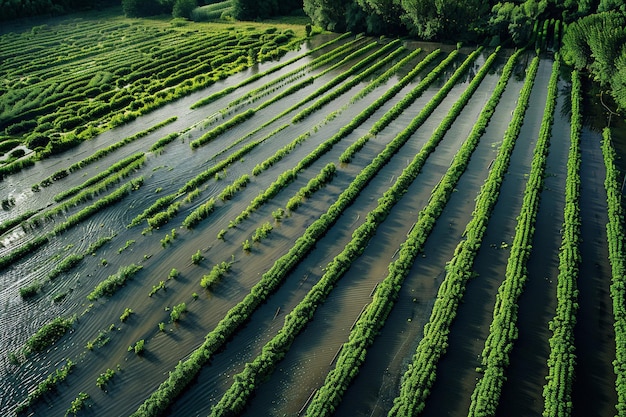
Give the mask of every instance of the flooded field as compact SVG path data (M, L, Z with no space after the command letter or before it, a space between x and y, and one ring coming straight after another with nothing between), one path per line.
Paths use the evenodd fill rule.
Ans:
M3 228L0 253L0 414L63 416L75 405L86 415L225 415L274 416L325 415L324 403L338 416L389 416L421 344L449 270L449 265L469 236L478 198L498 163L505 136L513 135L512 148L473 258L454 318L419 414L426 416L467 416L484 363L480 362L510 263L515 262L515 238L542 130L549 123L549 143L534 215L528 255L523 261L527 279L515 304L515 332L496 413L506 417L541 415L557 296L571 122L570 71L562 66L553 88L554 53L471 47L328 34L318 35L276 60L260 62L101 133L79 145L2 178L0 196L10 202L0 213ZM606 226L608 220L601 132L588 123L581 132L580 203L581 229L572 415L615 415L615 349ZM59 317L71 324L35 350L33 338ZM71 372L42 395L33 395L45 380L71 362ZM48 40L87 23L41 29ZM554 121L544 121L551 92L556 91ZM103 183L126 168L115 166L134 156L125 175L102 187ZM520 103L525 89L531 89L526 108ZM81 199L60 194L75 188ZM107 34L107 26L100 22L93 28ZM100 158L89 157L114 147ZM536 73L528 71L537 58Z

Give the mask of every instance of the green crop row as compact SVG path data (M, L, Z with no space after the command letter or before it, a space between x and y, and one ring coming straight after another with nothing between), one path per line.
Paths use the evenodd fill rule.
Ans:
M219 264L216 264L208 274L203 276L199 284L204 288L208 289L212 289L223 277L230 270L232 263L224 261Z
M75 317L66 318L58 317L44 325L32 336L26 341L23 353L27 355L34 353L42 352L50 347L66 334L72 327L77 318Z
M553 66L548 88L548 95L541 126L531 165L531 169L524 193L522 205L518 219L504 278L496 296L493 319L483 351L481 360L483 377L479 379L472 395L468 416L480 416L494 414L499 400L502 386L506 378L504 372L509 362L509 355L517 335L517 301L522 292L527 276L526 264L532 249L532 240L534 233L534 225L539 205L549 144L551 128L553 122L557 96L560 61L557 53Z
M151 127L126 138L94 153L88 157L72 165L66 169L60 170L56 172L49 177L43 180L39 185L44 187L51 184L54 181L63 178L76 171L102 158L116 150L145 136L160 128L177 120L176 115Z
M156 141L150 148L150 152L157 152L176 139L180 136L180 133L174 132Z
M547 362L549 371L543 391L544 403L543 417L569 417L572 411L572 389L575 373L576 358L575 354L574 331L576 320L578 291L576 282L578 278L581 257L579 245L581 240L580 189L580 169L581 161L580 138L582 127L582 115L580 106L582 98L580 77L578 71L572 71L571 100L572 104L570 146L567 165L567 174L565 188L565 202L562 241L559 253L559 273L557 279L557 304L555 317L551 320L550 325L553 335L550 339L550 355Z
M244 173L241 177L236 180L230 185L225 188L220 194L218 198L224 201L232 199L237 192L243 188L245 188L250 181L250 176Z
M331 162L324 167L317 176L313 178L292 197L288 201L286 205L287 210L294 211L303 203L304 199L308 198L331 181L336 173L336 168L335 164Z
M188 359L181 361L154 393L150 395L132 416L155 416L164 411L168 406L187 386L196 376L202 367L225 342L248 320L250 315L280 286L287 275L312 249L318 241L338 219L348 206L352 204L359 194L371 180L408 139L410 135L398 135L379 156L374 159L341 194L328 210L310 225L287 253L277 260L243 300L231 309L212 331L207 335L202 345L192 353ZM362 120L357 117L350 125L343 128L337 135L346 134L347 129L355 129ZM458 79L472 61L468 59L466 63L460 67L452 78ZM326 145L322 144L309 155L317 153L332 146L332 142ZM303 161L304 166L309 166L313 159L307 156Z
M504 176L508 169L512 152L523 122L525 112L528 107L531 92L539 62L537 57L528 69L526 80L520 94L520 98L492 168L477 197L471 220L467 225L464 232L465 239L459 243L450 262L447 263L445 278L441 284L428 322L424 328L424 335L419 344L409 369L403 376L399 394L389 412L388 416L415 416L421 413L436 377L438 362L445 353L451 326L462 298L467 282L473 274L473 263L481 245L491 213L497 201ZM470 134L468 141L474 141L483 134L500 100L519 56L523 51L522 49L510 57L490 98L481 113Z
M188 229L190 229L194 227L209 216L214 210L215 202L213 198L211 198L202 204L185 218L183 222L183 226Z
M403 281L408 274L415 259L422 250L426 240L448 201L455 187L470 161L471 156L478 144L482 132L469 136L460 148L439 184L433 190L428 205L419 213L418 220L398 252L398 259L389 265L389 274L376 288L372 301L357 320L349 336L348 342L343 345L336 362L335 368L329 372L323 384L313 397L306 411L306 416L319 416L330 415L341 399L366 357L367 350L382 327L394 303ZM398 180L405 190L421 170L426 160L443 138L453 122L457 118L487 74L497 55L497 50L487 60L484 65L449 111L428 141L417 154ZM471 54L450 79L457 78L473 62ZM421 123L419 114L409 125L406 132L399 133L399 137L409 137L412 126ZM386 195L381 200L392 198Z
M18 225L24 221L35 215L37 211L30 210L30 211L25 212L12 219L7 220L1 223L0 224L0 235L4 234L7 231Z
M246 93L228 104L228 108L232 108L248 100L259 97L277 89L279 84L288 82L306 75L305 70L308 69L313 70L328 63L336 60L342 55L356 44L360 40L353 40L334 49L316 58L304 66L293 70L281 76L275 78L261 86ZM317 51L337 41L333 40L313 50ZM257 79L256 75L250 78ZM229 87L228 89L232 88L234 91L235 87ZM216 96L221 93L215 93ZM275 71L272 67L270 70ZM305 55L309 55L311 51ZM342 34L341 38L345 37ZM277 67L282 67L282 65Z
M142 179L138 179L130 182L119 188L115 191L104 197L93 204L70 216L63 222L58 225L49 233L35 237L15 250L0 258L0 268L4 268L19 259L31 253L38 248L49 242L52 238L60 234L99 211L118 202L138 186Z
M615 339L616 346L615 357L613 364L616 380L617 401L616 408L619 416L626 414L626 269L626 244L625 240L626 232L622 202L621 184L619 171L615 164L616 154L611 141L611 131L608 127L603 130L602 152L606 169L605 187L607 194L608 216L608 222L606 226L609 255L612 273L612 281L610 289L613 307Z
M395 89L391 88L387 93L382 96L356 116L329 139L322 143L312 152L299 162L297 166L290 170L286 171L264 191L259 194L235 220L230 223L232 227L249 217L249 215L267 201L272 198L281 190L293 181L297 177L297 173L308 167L333 147L337 143L353 131L366 120L389 99L399 91L399 88ZM277 155L285 155L287 148L290 150L295 148L295 143L278 150L273 158L280 159ZM428 57L434 58L439 51L430 54L424 61L429 61ZM294 140L294 142L304 140L303 136Z
M224 132L231 128L240 124L251 118L257 112L253 109L249 109L243 113L237 115L231 119L207 132L200 137L190 142L191 149L196 149L208 143Z
M124 286L126 282L134 277L143 267L141 265L131 264L124 267L120 267L117 273L111 275L97 285L94 289L87 297L87 300L94 301L101 297L113 295L120 287Z
M294 85L281 93L264 102L255 109L258 111L288 96L313 83L316 79L320 78L324 75L337 69L344 65L348 62L368 52L378 46L377 42L372 42L345 57L340 61L329 67L319 73L307 78L299 83ZM305 99L300 101L297 106L307 103L326 92L331 88L337 85L361 69L366 66L386 52L388 45L371 54L341 73L306 97ZM285 111L279 114L282 115L289 111Z

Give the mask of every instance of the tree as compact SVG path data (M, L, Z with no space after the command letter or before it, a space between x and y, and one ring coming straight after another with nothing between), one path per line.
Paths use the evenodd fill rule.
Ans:
M346 15L347 7L354 2L351 0L304 0L304 12L310 17L314 24L328 30L340 32L346 30L347 26L346 21Z
M193 10L197 7L197 0L176 0L176 1L173 7L172 13L173 17L181 17L189 19Z
M125 14L129 17L138 17L156 15L165 12L166 9L162 3L157 0L122 0L122 8Z

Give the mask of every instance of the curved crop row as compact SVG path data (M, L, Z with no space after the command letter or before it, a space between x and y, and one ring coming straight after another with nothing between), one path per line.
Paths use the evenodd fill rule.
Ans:
M612 280L610 292L613 303L614 327L616 348L615 355L616 359L613 363L616 380L617 401L616 408L619 416L626 414L626 270L626 228L624 224L624 214L622 203L621 182L619 178L619 171L615 164L616 155L611 142L611 131L608 127L603 130L602 152L606 169L605 188L607 193L608 215L608 222L606 226L609 254L612 272Z
M580 136L582 128L582 115L580 107L582 97L580 77L577 71L573 71L571 96L572 106L570 144L567 166L564 218L562 241L559 253L559 273L557 279L557 305L555 317L551 320L550 325L553 335L550 339L550 356L548 360L549 371L543 391L544 401L543 417L567 417L571 415L572 407L571 395L576 363L574 336L574 329L576 322L578 291L576 283L579 273L579 265L581 258L579 246L581 240L580 189L580 167L581 163Z
M278 259L242 301L232 308L213 330L206 337L202 345L192 353L188 359L181 361L154 393L150 395L132 416L155 416L163 412L196 376L202 367L224 343L227 339L231 337L267 297L279 287L286 276L310 251L316 243L336 221L344 210L351 204L373 176L385 165L387 161L409 138L408 134L397 137L386 149L385 156L381 155L370 164L371 168L362 171L363 175L354 180L350 185L329 208L327 212L323 214L306 229L302 236L298 238L289 252ZM474 60L469 57L450 79L456 82Z
M319 416L330 415L341 399L366 357L367 350L382 327L395 301L397 294L415 259L421 251L426 240L449 199L455 186L469 163L470 158L478 143L480 135L469 136L460 148L442 179L432 192L428 205L419 214L418 220L398 252L399 259L389 265L389 274L376 288L372 301L364 310L355 323L348 340L343 346L337 358L335 368L328 373L323 384L313 397L306 411L306 416ZM488 59L469 85L449 111L428 141L415 156L399 180L409 181L404 187L408 186L421 169L429 155L433 152L487 74L497 55L497 50Z
M39 185L44 187L49 185L54 181L61 179L78 170L108 155L114 151L121 148L126 145L146 136L151 133L177 120L176 115L151 127L126 138L98 151L78 162L71 165L67 169L63 169L56 172L42 181Z
M314 97L319 95L351 74L351 71L355 71L393 47L397 44L393 42L363 60L362 60L348 71L337 77L304 99L256 129L252 133L257 131L273 122L283 115L304 104ZM194 149L211 140L229 128L251 117L270 102L274 102L276 97L265 102L255 109L250 109L245 113L237 116L212 130L198 139L192 141L191 145ZM172 202L180 194L191 190L209 179L217 172L229 164L237 160L232 155L224 161L208 169L191 180L175 194L168 197ZM156 213L159 209L152 208L147 209L152 214L152 221L148 220L150 227L157 227L164 224L177 214L180 202L173 202L167 210ZM287 126L281 126L263 138L247 145L235 154L240 157L252 150L252 149ZM362 54L376 46L377 42L373 42L351 54L340 63ZM139 224L147 215L141 214L131 221L131 225ZM300 87L294 86L278 96L282 98L287 94L291 94ZM249 133L243 137L237 143L252 135ZM322 75L318 74L309 78L312 80ZM197 220L198 216L192 213L192 217ZM336 64L330 68L335 68L340 64ZM197 224L195 220L190 223ZM322 74L329 71L325 70Z
M477 197L471 220L467 225L464 232L465 239L459 243L450 262L446 265L446 275L439 288L428 323L424 327L424 335L418 346L412 362L402 379L399 395L394 400L394 404L388 414L390 416L417 416L423 409L431 388L435 380L438 362L445 353L450 329L465 290L466 284L473 274L473 262L480 248L492 210L496 203L504 176L507 172L512 152L523 122L539 62L537 57L529 67L524 85L521 90L519 100L492 168ZM479 136L483 134L490 119L493 114L511 76L518 56L524 51L520 50L509 58L498 83L469 136Z
M506 378L504 372L509 362L509 355L517 335L517 301L522 292L527 275L526 263L531 252L535 218L538 210L547 156L551 130L558 91L558 81L560 61L557 53L548 87L548 97L526 187L506 269L505 278L497 293L492 324L482 354L482 368L483 376L479 380L472 395L468 416L494 415L498 403L502 386Z

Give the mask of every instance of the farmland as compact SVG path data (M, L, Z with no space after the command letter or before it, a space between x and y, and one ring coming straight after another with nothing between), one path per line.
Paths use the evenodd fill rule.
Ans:
M3 208L0 212L0 414L35 415L389 416L540 415L611 416L626 409L624 379L624 231L620 175L610 128L600 133L583 122L587 110L579 75L560 62L557 41L538 41L538 50L440 44L324 32L306 39L303 28L267 23L192 23L159 19L141 20L96 13L91 17L69 19L0 35L0 120L5 158L0 167Z

